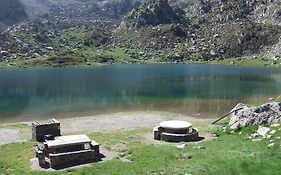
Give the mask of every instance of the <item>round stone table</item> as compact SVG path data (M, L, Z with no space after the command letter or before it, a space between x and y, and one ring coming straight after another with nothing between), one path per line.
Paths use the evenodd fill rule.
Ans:
M192 124L188 122L184 121L175 120L171 120L169 121L165 121L161 122L159 126L164 129L165 129L165 132L169 133L178 134L182 134L189 133L189 130L192 126Z

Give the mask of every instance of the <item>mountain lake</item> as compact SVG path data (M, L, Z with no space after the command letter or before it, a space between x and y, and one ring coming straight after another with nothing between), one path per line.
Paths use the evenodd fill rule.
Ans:
M211 65L189 64L157 64L145 65L129 64L127 65L113 65L94 68L51 68L29 69L6 69L0 70L0 122L4 123L22 121L41 120L51 118L62 118L75 117L116 112L139 111L161 111L174 112L200 118L212 118L219 117L226 113L239 102L254 104L269 101L269 98L276 97L281 94L281 70L266 68L252 68Z

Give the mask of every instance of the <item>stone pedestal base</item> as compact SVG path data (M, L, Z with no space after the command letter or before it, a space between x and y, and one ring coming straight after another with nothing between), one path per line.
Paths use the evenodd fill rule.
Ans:
M157 140L161 140L169 142L184 142L193 141L199 138L199 133L198 129L194 128L191 129L193 130L189 133L181 134L173 133L169 133L165 131L163 131L163 128L159 127L154 127L153 130L154 139Z

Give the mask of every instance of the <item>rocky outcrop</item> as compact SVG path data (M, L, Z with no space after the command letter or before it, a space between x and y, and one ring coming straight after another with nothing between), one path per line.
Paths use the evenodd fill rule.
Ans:
M242 104L238 104L232 111L236 111L231 115L231 117L229 125L231 129L236 130L240 128L241 127L255 125L262 125L271 123L275 123L281 121L281 103L273 102L272 103L268 103L260 106L250 108Z
M168 2L168 0L152 0L150 1L142 4L139 8L135 9L134 9L126 16L124 18L121 24L121 27L132 28L138 28L148 26L155 26L161 24L173 24L182 23L186 20L183 16L184 12L182 11L178 8L172 8Z
M256 7L259 3L255 0L204 0L200 0L195 3L195 5L189 7L188 9L189 13L188 13L190 17L194 17L197 18L197 17L205 19L208 18L208 22L225 22L235 20L245 20L251 13Z
M7 25L11 25L19 22L27 18L28 18L28 16L22 3L18 0L0 0L0 21L3 23Z

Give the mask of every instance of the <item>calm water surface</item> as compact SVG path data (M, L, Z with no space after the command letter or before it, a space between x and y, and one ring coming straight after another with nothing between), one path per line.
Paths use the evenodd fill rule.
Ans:
M0 121L2 122L38 120L52 117L56 117L60 118L95 114L102 113L127 111L142 110L157 110L175 112L200 117L218 117L227 111L238 102L255 103L281 94L281 71L272 69L250 68L233 67L210 65L168 65L115 65L96 68L72 68L50 69L26 69L0 70Z

